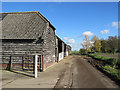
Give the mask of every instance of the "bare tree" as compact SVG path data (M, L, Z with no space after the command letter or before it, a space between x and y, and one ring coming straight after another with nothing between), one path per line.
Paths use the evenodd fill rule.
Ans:
M87 50L91 50L90 49L92 45L91 41L90 41L88 36L86 35L85 34L85 38L82 43L83 48Z

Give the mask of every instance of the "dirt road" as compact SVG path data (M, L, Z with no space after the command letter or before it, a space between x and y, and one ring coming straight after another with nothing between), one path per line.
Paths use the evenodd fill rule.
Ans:
M92 66L88 63L86 59L82 59L84 58L81 56L73 56L72 59L71 59L68 61L73 63L71 64L70 68L67 68L67 71L66 72L67 72L70 71L69 76L71 79L68 79L72 81L71 83L70 81L71 86L70 84L70 88L114 88L118 87L117 85L106 76L104 74L97 70ZM66 73L64 74L66 75L62 75L62 77L60 81L58 85L56 86L60 87L64 79L65 81L65 78L62 78L64 77L68 74Z
M46 70L46 71L38 73L38 77L37 79L26 76L19 76L17 74L14 74L13 75L14 78L12 80L12 74L8 73L11 75L9 79L11 80L3 80L3 88L114 88L119 87L116 84L102 73L97 70L91 65L86 61L88 60L83 59L83 56L69 56L67 57L66 57L58 63L51 67ZM8 74L6 73L8 72L4 73L3 71L3 78ZM15 77L17 75L16 79Z

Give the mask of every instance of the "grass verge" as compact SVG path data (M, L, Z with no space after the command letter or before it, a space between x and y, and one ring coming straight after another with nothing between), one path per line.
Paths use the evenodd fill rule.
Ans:
M113 58L109 57L98 56L97 54L89 54L88 56L92 57L95 61L96 60L103 62L101 63L104 63L102 66L98 64L97 63L97 68L100 70L113 80L120 86L120 59Z

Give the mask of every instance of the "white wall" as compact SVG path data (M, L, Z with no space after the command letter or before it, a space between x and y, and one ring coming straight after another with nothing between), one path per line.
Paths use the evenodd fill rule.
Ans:
M66 51L66 56L68 56L68 51Z
M63 59L64 57L64 52L60 52L62 53L59 53L59 61Z

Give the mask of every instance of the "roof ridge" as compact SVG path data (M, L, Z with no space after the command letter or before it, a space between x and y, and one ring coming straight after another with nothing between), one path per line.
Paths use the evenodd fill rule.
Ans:
M38 13L40 11L27 11L23 12L6 12L0 13L1 14L13 14L26 13Z

